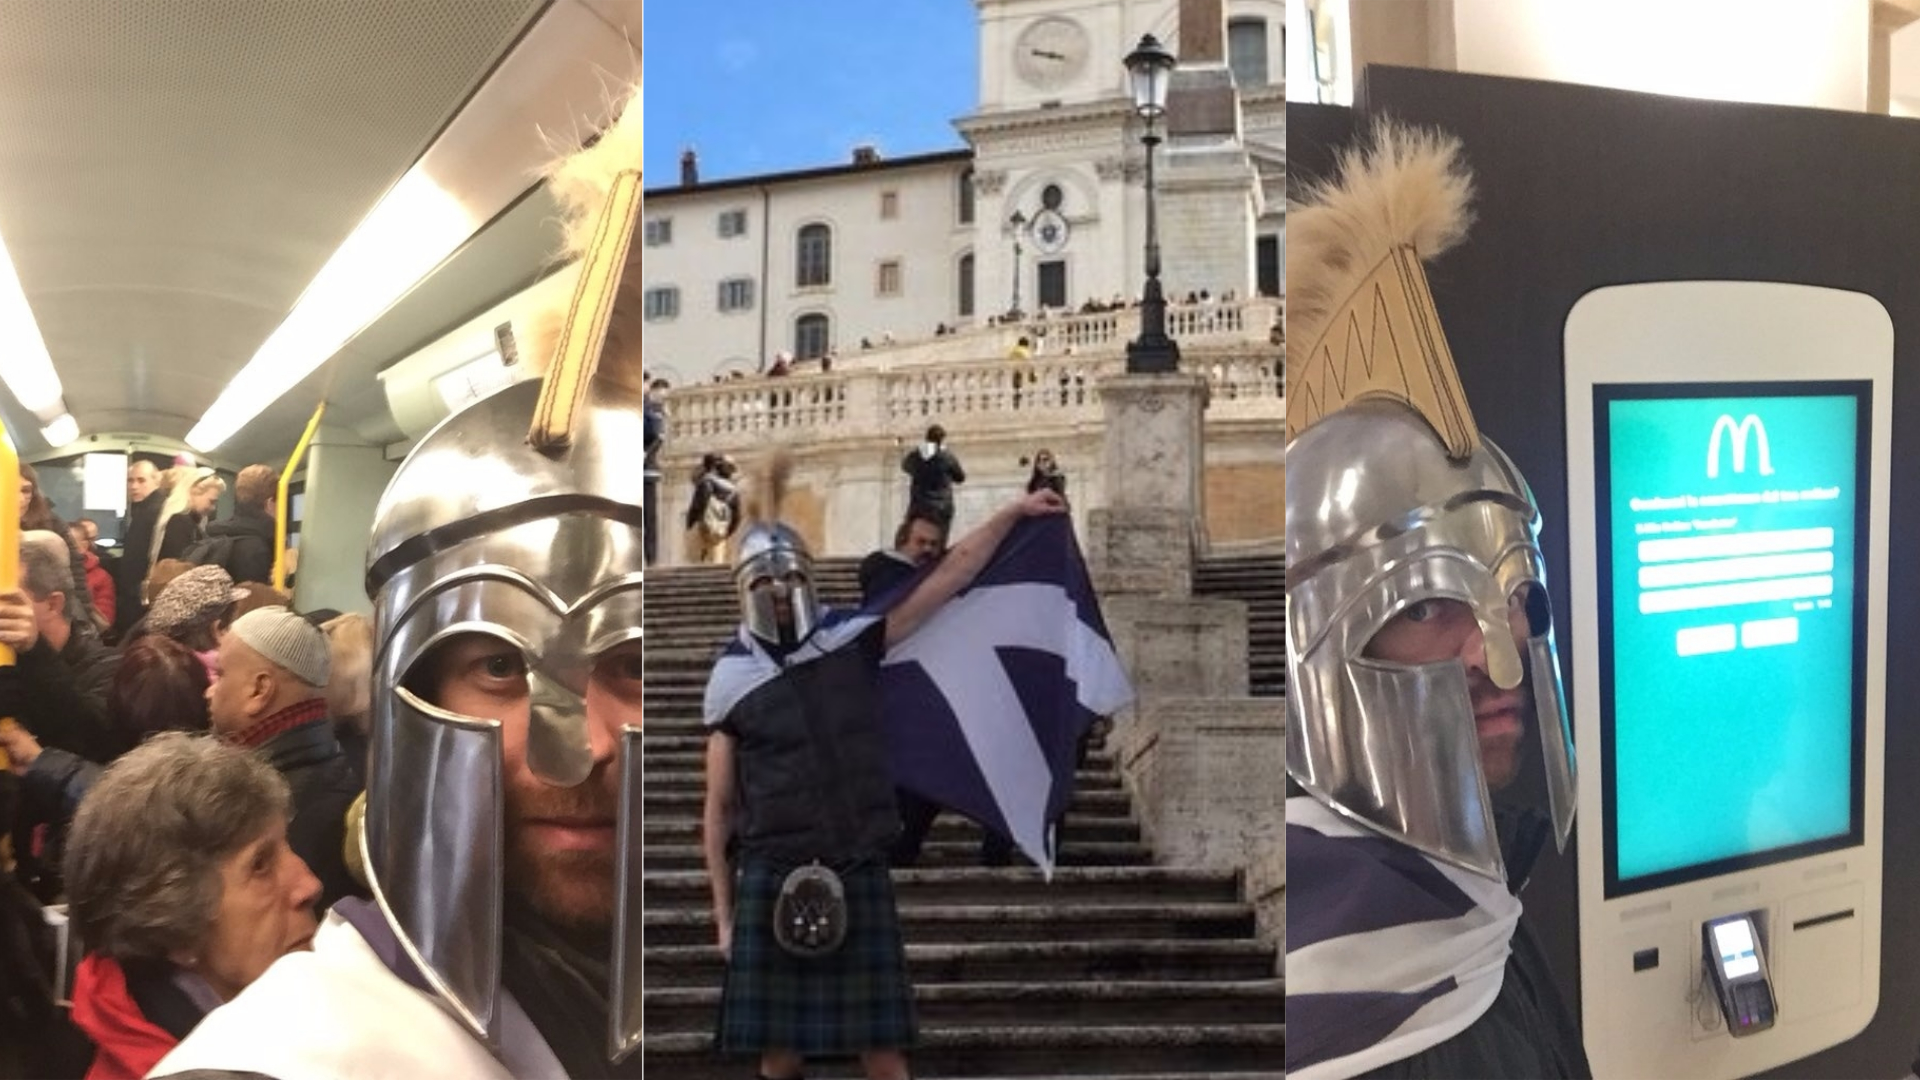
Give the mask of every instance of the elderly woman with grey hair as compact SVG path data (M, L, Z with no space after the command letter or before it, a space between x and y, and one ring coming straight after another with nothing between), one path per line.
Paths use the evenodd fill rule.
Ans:
M163 732L107 767L81 805L69 833L65 862L72 932L86 952L75 978L72 1019L99 1047L88 1080L143 1076L212 1009L231 999L282 956L312 946L320 884L287 843L289 787L273 767L249 752L206 736Z

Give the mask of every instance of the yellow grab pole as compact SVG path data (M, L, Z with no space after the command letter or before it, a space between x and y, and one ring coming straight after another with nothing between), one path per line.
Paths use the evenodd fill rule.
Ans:
M324 398L313 414L279 479L276 502L276 540L271 584L275 590L284 593L286 572L285 557L288 536L289 490L292 475L300 466L307 448L321 421L326 405Z
M5 435L4 423L0 421L0 592L10 591L18 587L21 506L19 500L20 466L17 452ZM15 651L10 647L0 643L0 667L12 667L16 660ZM9 768L10 761L4 749L0 749L0 769ZM13 725L16 721L10 717L0 717L0 725Z

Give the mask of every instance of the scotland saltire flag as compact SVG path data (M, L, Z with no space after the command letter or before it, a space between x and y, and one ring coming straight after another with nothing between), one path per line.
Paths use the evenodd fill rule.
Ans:
M976 578L907 639L888 650L882 671L884 723L896 782L1009 838L1050 875L1055 853L1050 826L1072 797L1078 741L1096 718L1113 714L1133 701L1133 690L1115 652L1069 521L1064 515L1022 519ZM880 598L866 613L880 615L910 592L920 576Z
M1286 857L1292 886L1286 913L1286 1015L1289 1022L1285 1069L1291 1080L1343 1080L1419 1054L1463 1032L1486 1013L1500 993L1522 903L1503 884L1437 861L1399 842L1361 828L1309 797L1295 796L1286 803Z

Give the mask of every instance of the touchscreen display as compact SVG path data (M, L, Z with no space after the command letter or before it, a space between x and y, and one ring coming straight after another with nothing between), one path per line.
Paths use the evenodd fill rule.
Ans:
M1725 978L1730 981L1740 977L1759 973L1760 965L1754 947L1750 925L1745 919L1716 924L1713 931Z
M1608 895L1619 895L1858 842L1860 757L1864 729L1863 614L1854 594L1864 568L1869 383L1832 382L1596 386L1602 723Z

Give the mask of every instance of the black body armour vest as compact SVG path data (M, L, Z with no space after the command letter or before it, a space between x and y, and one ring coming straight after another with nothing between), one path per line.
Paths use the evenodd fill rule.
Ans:
M736 768L743 814L737 834L743 853L765 857L785 867L817 860L835 867L883 854L901 828L880 725L876 644L864 636L816 660L790 667L746 695L732 709L727 720L737 739ZM884 634L883 622L869 633Z

